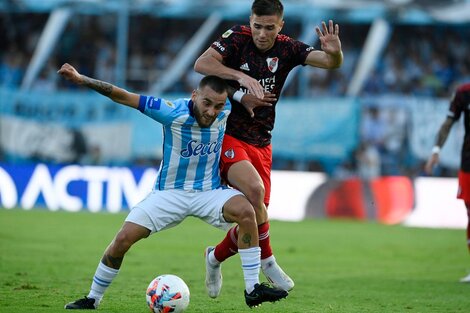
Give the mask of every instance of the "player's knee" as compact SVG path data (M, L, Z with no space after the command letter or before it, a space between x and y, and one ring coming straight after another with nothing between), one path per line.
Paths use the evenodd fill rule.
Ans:
M238 220L239 224L244 225L254 223L256 223L256 217L255 212L251 204L247 203L245 205L241 206L240 206L238 214Z
M127 252L134 242L129 235L125 232L119 232L116 236L113 243L114 249L116 252L124 254L126 252Z
M264 200L265 193L265 189L262 183L256 181L249 185L246 189L246 191L245 195L255 208L259 206L259 204L262 204Z

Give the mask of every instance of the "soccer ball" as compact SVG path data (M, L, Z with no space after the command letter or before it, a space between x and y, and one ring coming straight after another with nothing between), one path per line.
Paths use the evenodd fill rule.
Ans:
M158 313L180 313L185 311L189 304L190 296L189 288L183 280L177 276L169 274L161 275L152 280L149 285L146 292L146 300L151 312Z

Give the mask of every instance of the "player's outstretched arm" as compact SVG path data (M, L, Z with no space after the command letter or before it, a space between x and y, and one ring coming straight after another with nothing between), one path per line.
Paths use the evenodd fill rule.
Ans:
M255 79L243 73L243 72L232 69L224 65L222 57L216 50L212 48L208 48L196 61L194 65L194 69L195 71L204 75L215 75L227 80L233 80L237 81L242 86L248 89L249 92L253 94L260 99L262 99L264 95L264 90L260 83Z
M341 42L339 36L339 24L334 24L332 20L329 20L328 27L325 22L322 22L322 30L317 26L315 29L321 43L322 50L314 50L309 53L305 62L308 65L328 69L332 69L340 67L343 61L343 55L341 47Z
M439 158L440 148L443 146L447 139L451 129L455 121L448 116L441 126L438 132L436 140L435 145L431 154L425 165L425 172L431 176L434 166L439 163Z
M61 75L66 79L76 84L85 86L96 91L105 96L109 98L115 102L129 106L134 108L138 108L140 95L129 92L126 90L113 85L107 82L102 81L91 78L81 74L71 65L66 63L56 72Z

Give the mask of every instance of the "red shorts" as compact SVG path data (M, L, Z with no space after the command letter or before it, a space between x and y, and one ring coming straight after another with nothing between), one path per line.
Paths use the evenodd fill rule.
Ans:
M457 198L462 199L466 202L470 202L470 173L466 172L460 170L458 174L459 187L458 188Z
M269 205L271 186L271 182L270 178L272 162L272 149L271 145L264 147L257 147L244 142L226 134L224 137L222 148L222 152L220 164L221 175L226 181L228 171L231 165L240 161L247 160L255 167L263 182L265 190L264 204Z

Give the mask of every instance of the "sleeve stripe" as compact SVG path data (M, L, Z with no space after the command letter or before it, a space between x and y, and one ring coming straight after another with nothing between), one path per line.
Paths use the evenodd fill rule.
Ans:
M144 113L146 105L147 99L147 98L148 97L140 95L139 101L138 110L142 112L143 113Z

